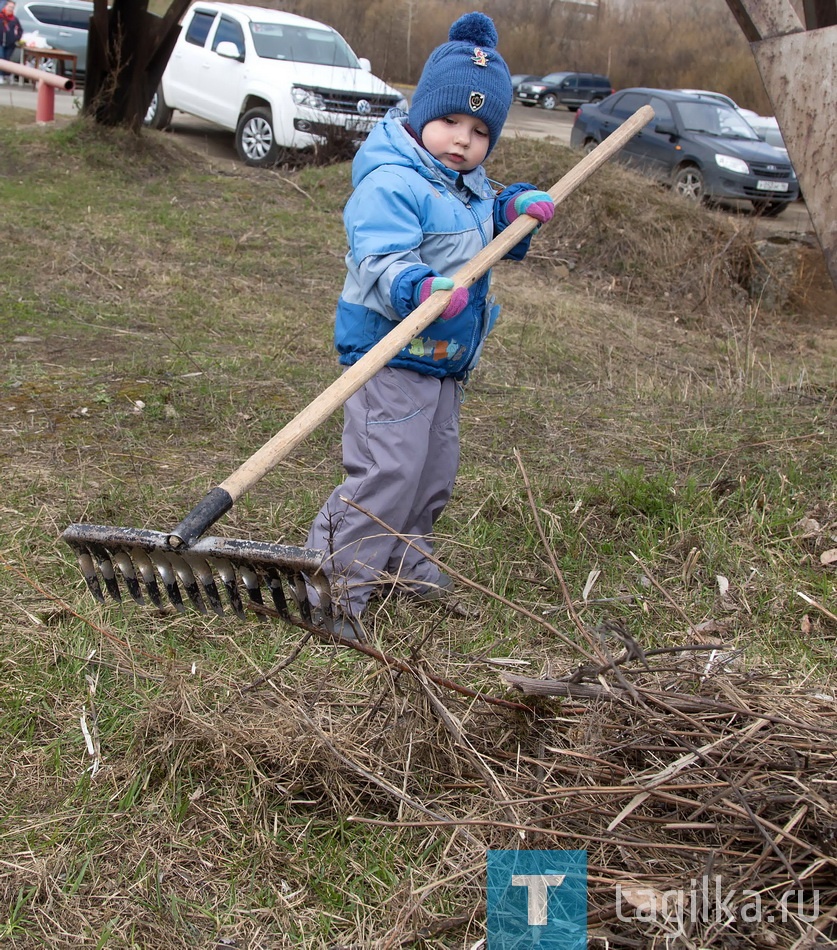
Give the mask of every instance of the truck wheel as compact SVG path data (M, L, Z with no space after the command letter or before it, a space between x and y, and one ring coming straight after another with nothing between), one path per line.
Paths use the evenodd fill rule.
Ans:
M555 96L551 94L548 94L542 98L542 105L545 110L551 111L555 109L557 105L557 100Z
M159 86L150 103L143 121L145 126L160 130L165 130L170 126L173 110L167 106L163 97L162 88L163 87Z
M269 109L262 107L257 107L246 112L239 121L236 132L235 145L240 159L246 164L251 166L272 167L277 163L279 151L272 122L272 115Z

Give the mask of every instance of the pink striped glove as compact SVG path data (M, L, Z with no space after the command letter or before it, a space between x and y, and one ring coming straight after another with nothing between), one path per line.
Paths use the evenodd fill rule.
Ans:
M450 301L438 319L448 320L458 315L467 306L469 299L467 288L459 287L454 290L454 281L444 277L429 277L424 279L418 284L415 295L417 305L423 303L435 292L453 290Z
M551 220L554 214L554 203L552 199L546 192L532 190L523 192L507 205L505 211L509 225L522 214L527 214L543 224Z

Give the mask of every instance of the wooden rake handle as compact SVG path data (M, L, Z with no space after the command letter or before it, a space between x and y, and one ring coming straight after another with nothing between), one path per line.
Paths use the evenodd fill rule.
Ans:
M295 447L331 415L443 312L450 299L452 291L434 293L301 411L216 488L212 489L169 535L169 543L174 547L187 546L194 542L244 494L293 451ZM655 116L652 107L645 105L580 161L548 191L556 206L562 202L621 148ZM535 219L525 214L520 216L452 277L455 287L469 287L502 258L539 224Z

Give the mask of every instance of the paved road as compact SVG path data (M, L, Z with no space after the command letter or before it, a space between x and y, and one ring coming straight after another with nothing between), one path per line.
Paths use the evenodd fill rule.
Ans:
M515 104L510 111L503 135L513 136L518 134L543 138L552 137L561 144L568 145L574 114L564 111L547 112L541 109L531 109ZM174 130L205 139L209 152L217 157L236 159L232 135L198 119L176 112L173 121ZM0 106L8 106L35 111L37 96L31 86L14 85L0 85ZM55 115L76 115L83 95L82 91L68 92L55 90Z
M575 117L574 113L562 110L550 112L537 108L527 108L515 103L512 107L502 134L506 137L522 136L549 139L564 145L569 145L571 128ZM232 134L219 129L211 124L176 111L172 123L174 133L189 138L194 146L214 158L238 162ZM814 228L803 200L795 203L777 218L763 220L763 230L768 233L814 233ZM1 85L0 90L0 106L10 106L35 112L37 96L31 86ZM81 104L82 92L55 91L55 116L76 114ZM749 204L743 209L749 213Z

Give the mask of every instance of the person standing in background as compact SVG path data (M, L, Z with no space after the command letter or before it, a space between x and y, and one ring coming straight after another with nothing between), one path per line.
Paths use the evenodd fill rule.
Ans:
M15 4L12 0L8 0L0 11L0 59L11 61L17 45L23 34L21 23L15 13ZM9 74L4 71L0 71L0 83L5 83L9 81Z

